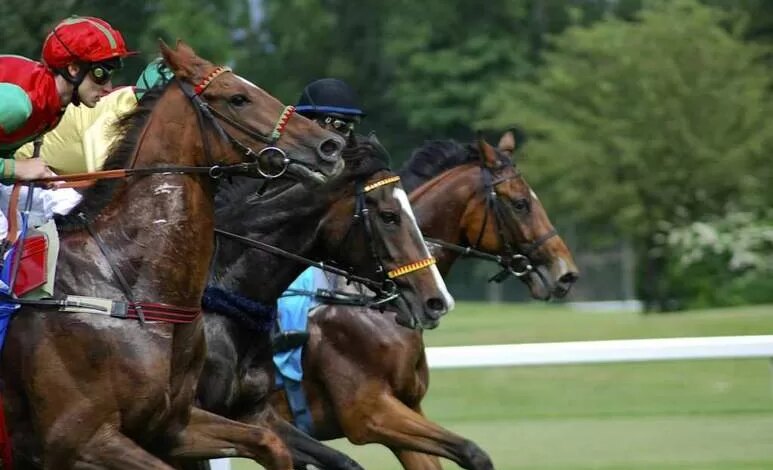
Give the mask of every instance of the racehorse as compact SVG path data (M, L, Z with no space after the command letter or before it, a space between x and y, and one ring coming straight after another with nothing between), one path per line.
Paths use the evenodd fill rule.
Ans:
M384 273L405 274L389 276L402 293L396 309L402 323L434 328L440 317L453 303L435 266L423 264L429 255L398 177L375 154L369 143L365 142L356 147L344 149L345 173L323 190L310 190L300 185L278 184L258 195L254 192L261 182L246 181L244 185L219 196L216 218L218 226L306 257L332 261L374 281L385 281ZM295 468L360 468L347 457L322 445L296 430L287 422L277 419L263 405L273 386L255 366L271 361L272 356L266 328L241 314L206 310L205 320L208 346L207 361L199 383L198 396L203 408L246 423L266 423L272 426L292 448ZM273 304L304 266L222 237L214 261L212 283L219 288L267 304ZM329 348L346 341L346 337L330 338ZM271 213L272 219L251 217L251 213ZM246 204L239 205L231 201L247 200ZM410 266L427 268L407 270Z
M179 41L175 50L161 43L162 56L177 78L160 91L148 93L133 112L121 119L119 127L125 134L106 162L106 170L125 168L130 177L120 181L101 181L85 193L84 202L60 223L62 234L55 289L57 294L77 294L82 297L23 305L10 326L2 362L6 412L12 433L18 468L172 469L167 463L189 458L214 458L239 455L257 460L270 469L291 469L288 450L271 430L240 424L193 407L195 388L206 351L200 304L213 249L215 177L236 174L287 170L313 185L338 175L342 169L342 139L300 116L252 83L197 56L191 48ZM66 311L51 310L50 304Z
M421 331L397 326L392 315L375 313L363 308L323 305L312 310L309 319L309 339L303 350L303 386L313 420L312 436L320 440L345 437L355 444L378 443L385 445L394 453L406 470L441 469L438 457L450 459L464 469L485 470L494 468L489 456L473 442L455 434L428 420L422 413L421 402L427 391L429 374ZM449 141L431 142L416 151L401 173L419 223L425 236L443 240L453 251L443 248L434 250L441 272L446 274L460 253L469 252L495 254L505 272L517 275L529 286L533 297L540 299L564 296L579 276L570 252L551 224L539 200L511 159L515 146L513 133L505 133L496 149L483 140L467 145ZM293 419L284 391L276 390L271 399L272 407L289 420Z

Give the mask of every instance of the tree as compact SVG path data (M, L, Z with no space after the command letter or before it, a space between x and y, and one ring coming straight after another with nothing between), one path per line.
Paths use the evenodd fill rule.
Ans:
M573 27L554 39L544 65L533 82L503 81L488 94L483 108L492 116L483 125L505 127L517 120L526 126L533 138L528 154L539 162L527 169L551 211L598 228L600 232L614 228L632 238L646 272L639 289L643 298L664 307L671 287L660 281L668 258L661 241L671 227L737 208L760 206L760 194L770 202L771 171L765 162L773 140L769 75L758 60L767 50L742 41L734 32L722 27L730 20L726 13L691 0L648 2L632 23L611 17L588 28Z

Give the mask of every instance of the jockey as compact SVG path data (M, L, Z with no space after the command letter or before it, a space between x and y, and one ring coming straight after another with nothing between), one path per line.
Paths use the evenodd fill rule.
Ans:
M302 347L308 337L307 324L310 310L320 304L317 295L321 290L330 290L336 286L337 282L336 276L328 274L317 268L311 267L305 270L288 288L277 301L277 330L272 335L272 346L274 350L274 362L277 368L277 385L284 386L295 425L307 433L312 432L312 419L301 384L303 373L301 366ZM297 113L315 121L323 128L337 133L346 139L348 147L355 147L362 138L354 134L354 128L366 116L352 87L342 80L331 78L322 78L314 81L305 86L295 107ZM388 155L373 134L367 140L388 160Z
M173 74L163 63L160 58L147 66L139 78L136 87L121 87L104 96L91 109L84 106L69 106L57 127L45 134L38 149L41 160L61 174L100 171L113 141L120 137L111 128L122 115L135 109L142 96L151 88L162 85L172 78ZM55 260L58 249L58 239L55 226L50 220L56 214L66 214L81 200L80 195L72 189L52 189L35 188L31 209L28 216L28 225L47 235L49 256ZM14 154L20 163L35 153L33 143L29 141ZM8 207L12 186L0 185L0 209ZM49 280L39 291L29 295L50 295L54 271L51 263L48 274ZM0 211L0 240L7 236L8 223ZM19 200L24 200L25 187ZM0 274L0 289L4 288Z
M295 108L297 113L315 121L322 127L337 133L347 140L347 146L356 145L356 140L353 131L355 126L366 114L359 105L357 96L353 89L344 81L332 78L322 78L309 83L303 90ZM298 341L291 339L295 334L305 334L306 323L305 318L308 311L319 304L314 295L319 289L328 289L330 286L324 273L317 268L311 267L305 270L289 287L278 301L281 332L274 337L274 347L278 350L289 348Z
M91 17L72 17L60 22L50 33L43 44L41 63L18 56L0 55L0 177L7 181L33 179L52 175L43 161L35 159L16 162L9 160L20 146L34 139L57 126L67 105L71 103L78 107L81 103L90 108L95 106L99 99L112 89L112 73L122 66L122 59L132 54L128 51L120 33L103 20Z
M322 78L314 81L306 85L295 107L297 113L315 121L322 127L337 133L346 139L348 147L356 146L361 140L370 143L372 148L385 162L389 162L389 155L373 134L367 137L354 135L354 128L366 115L359 103L358 97L352 87L342 80L333 78ZM275 351L291 350L305 339L306 317L309 310L319 304L314 294L321 290L328 290L336 284L333 274L330 281L319 268L310 267L305 270L289 287L278 301L278 306L280 332L273 337ZM283 360L281 351L275 358L277 365Z
M174 76L159 57L147 66L138 79L135 87L118 87L104 97L92 108L78 107L68 107L57 127L43 136L43 144L40 148L40 156L46 164L59 174L65 174L97 171L102 168L112 142L118 137L112 130L112 125L124 114L134 109L144 94L150 89L168 82ZM16 160L31 158L34 152L33 142L29 142L20 148L15 155Z

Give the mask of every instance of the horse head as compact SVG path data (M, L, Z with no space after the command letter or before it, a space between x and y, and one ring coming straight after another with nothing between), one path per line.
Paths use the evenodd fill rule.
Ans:
M360 168L369 164L348 158L342 180L348 180L348 184L336 196L322 223L323 238L326 251L358 273L363 273L392 293L390 304L396 308L398 323L406 327L431 329L438 325L440 317L453 308L454 302L425 244L406 193L402 187L399 176L371 156L371 170L363 172ZM372 168L374 161L379 169L373 173ZM368 149L368 142L360 146Z
M479 135L476 143L480 158L479 177L482 181L477 196L470 201L463 222L466 241L481 250L500 255L508 268L502 274L515 274L528 286L534 298L546 300L552 297L564 297L578 278L578 271L571 253L551 223L541 202L518 168L514 159L515 137L512 131L507 131L501 138L496 149ZM505 276L500 276L497 280L503 280Z
M286 173L306 182L320 183L339 174L344 169L340 154L345 142L341 137L320 127L313 122L295 113L293 106L285 106L261 88L234 73L228 67L215 65L199 56L185 42L179 41L174 49L161 42L160 47L165 62L174 73L176 80L166 87L167 92L158 99L168 101L155 108L163 113L162 119L192 131L183 134L203 147L205 160L193 164L224 165L245 162L256 163L258 172L264 177L275 178ZM162 139L169 150L179 152L185 143ZM196 110L195 116L188 112L186 101L190 101Z

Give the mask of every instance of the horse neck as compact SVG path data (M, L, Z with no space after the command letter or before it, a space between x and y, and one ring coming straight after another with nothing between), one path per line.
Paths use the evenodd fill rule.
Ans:
M249 216L240 207L236 212L218 214L217 223L218 228L266 243L301 256L312 257L317 247L321 221L331 203L329 198L322 194L310 191L301 184L297 184L273 197L264 198L249 207ZM257 249L249 248L221 236L212 274L212 283L228 291L265 303L273 303L298 275L304 270L305 266Z
M423 184L410 193L411 204L419 226L425 237L440 239L449 243L460 244L465 242L464 229L465 213L472 199L476 194L480 185L478 165L465 164L446 171ZM441 275L445 276L450 270L458 255L451 251L433 247L432 251L438 262L437 265Z
M151 301L183 306L198 306L212 254L213 238L213 189L206 177L194 175L158 175L134 177L126 182L92 224L92 229L103 242L108 252L109 261L127 280L133 298L138 301ZM204 162L200 136L191 134L191 129L200 132L194 116L186 102L177 102L173 96L167 101L158 103L153 114L149 117L138 143L133 166L139 168L160 165L200 165ZM84 238L92 238L82 231L72 236ZM111 273L109 283L114 287L118 284ZM178 109L177 116L169 116L169 110ZM101 273L111 272L103 264ZM185 109L185 118L180 112Z

